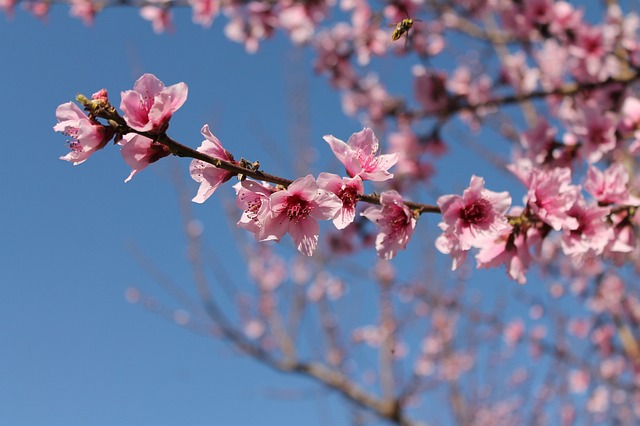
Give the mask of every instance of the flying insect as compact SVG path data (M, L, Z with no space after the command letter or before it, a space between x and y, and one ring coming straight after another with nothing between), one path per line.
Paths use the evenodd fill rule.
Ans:
M401 21L395 24L391 24L390 26L395 26L394 30L391 37L391 41L389 42L388 46L395 41L399 40L404 34L405 38L405 47L409 37L409 31L412 27L415 22L421 22L421 20L409 18L406 18Z

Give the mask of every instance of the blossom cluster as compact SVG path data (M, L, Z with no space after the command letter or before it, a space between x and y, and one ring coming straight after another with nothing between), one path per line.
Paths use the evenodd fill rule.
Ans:
M509 276L521 283L526 281L525 273L553 231L561 232L560 249L579 264L597 257L609 258L619 263L636 248L635 233L635 211L640 202L630 191L630 176L621 164L614 164L602 171L591 164L582 186L572 184L572 170L557 157L550 163L546 154L522 157L508 167L527 188L522 207L511 207L512 197L506 192L494 192L486 189L484 179L475 175L462 195L445 195L436 200L443 220L438 224L443 233L435 240L438 250L453 257L453 270L462 265L471 249L476 249L477 267L484 268L505 265ZM279 241L286 233L291 236L297 249L304 255L312 256L319 242L319 220L331 221L337 230L345 230L358 216L357 205L364 198L364 181L384 182L394 178L389 169L401 160L400 153L380 154L380 142L369 127L351 135L347 143L331 135L323 137L337 158L344 165L347 177L324 172L316 178L309 174L283 185L242 177L235 186L237 205L243 213L237 226L253 233L257 241ZM61 104L55 112L59 121L53 129L70 137L70 153L60 158L78 165L113 139L120 146L123 158L132 170L125 183L149 165L173 152L166 135L171 117L186 101L188 90L186 84L180 83L167 87L153 75L145 74L134 84L134 88L121 94L121 117L111 106L105 89L94 94L91 100L83 99L88 116L74 103ZM381 192L376 205L361 210L360 214L380 227L374 242L380 258L391 259L407 246L422 210L410 207L398 191L392 189ZM194 158L190 166L191 177L201 185L192 201L203 203L222 185L238 173L232 166L243 167L205 125L201 131L204 138L199 148L188 155ZM632 146L636 145L640 101L629 96L616 120L605 118L613 123L621 134L631 135ZM556 133L542 120L539 125L522 136L523 144L537 145ZM599 138L600 143L590 148L584 143L587 159L600 158L609 139ZM584 125L600 126L603 122L594 117L586 121ZM592 201L588 203L581 189L590 194ZM565 134L565 140L576 134L578 130ZM108 120L108 124L101 124L100 118ZM585 133L593 136L594 129Z
M237 226L253 233L258 241L278 241L288 233L301 253L310 257L316 249L319 238L319 220L331 220L337 229L344 229L355 220L357 203L364 192L364 181L384 181L394 177L388 170L398 162L398 154L380 154L379 142L371 129L367 128L353 134L346 143L330 134L324 138L338 159L344 166L348 177L322 172L316 180L311 174L296 180L284 187L242 178L235 186L238 206L243 212ZM145 74L136 81L133 90L122 92L120 107L124 114L121 118L109 104L107 92L103 89L92 96L92 100L84 100L85 108L90 111L88 116L74 103L67 103L58 107L56 114L59 121L53 128L72 138L69 144L71 152L60 158L76 165L84 162L95 152L104 147L115 136L124 160L133 169L125 182L152 163L170 154L170 148L161 141L168 128L171 117L185 102L188 90L184 82L167 87L152 74ZM375 247L382 258L393 258L399 249L405 248L416 225L416 214L409 209L396 191L385 191L380 197L380 207L371 207L361 213L381 228ZM203 203L223 184L234 176L233 172L223 167L216 160L235 165L239 165L205 124L200 132L205 138L196 152L206 155L207 161L195 157L190 164L190 175L200 185L193 202ZM106 118L116 125L102 125L97 118Z

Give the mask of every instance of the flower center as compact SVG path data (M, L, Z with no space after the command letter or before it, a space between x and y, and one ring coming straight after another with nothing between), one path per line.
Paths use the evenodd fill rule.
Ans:
M346 187L340 190L337 195L343 203L344 208L350 208L354 206L357 202L357 190L352 187Z
M309 215L312 210L310 203L297 195L292 195L288 197L285 212L290 221L297 223L301 220L303 220Z
M475 224L484 222L489 219L490 203L484 199L480 199L469 205L465 207L462 212L462 219L468 223Z

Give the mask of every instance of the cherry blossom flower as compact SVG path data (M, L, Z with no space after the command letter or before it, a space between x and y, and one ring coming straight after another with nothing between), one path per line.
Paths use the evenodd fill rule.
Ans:
M386 90L375 75L369 73L366 77L353 81L348 90L343 95L342 100L342 104L345 114L353 116L360 110L365 110L367 116L368 122L375 126L382 125L387 114L391 110L398 104L398 100L393 98Z
M0 10L3 10L9 19L13 19L15 12L15 5L17 4L17 0L0 0Z
M384 191L380 196L380 201L381 207L373 206L366 209L361 215L373 222L381 229L376 238L376 250L379 256L386 260L394 258L399 250L404 250L412 235L416 225L417 220L410 208L405 205L402 198L398 192L392 190Z
M530 159L534 164L556 167L569 167L573 160L572 151L559 144L556 140L557 129L550 126L546 119L540 117L534 127L524 132L520 136L520 142L523 148L523 152L518 154Z
M275 190L275 188L249 180L245 180L233 186L236 191L236 204L243 212L240 220L238 221L237 226L255 234L256 240L264 240L269 238L263 236L264 224L267 218L270 214L270 196Z
M56 110L56 117L59 122L53 127L54 131L62 133L72 138L69 142L69 147L72 151L59 159L71 162L75 165L81 164L85 161L96 151L103 148L111 139L114 134L110 127L105 127L93 119L87 117L83 111L74 103L69 102L64 104L59 105Z
M482 244L480 249L476 256L477 268L490 268L505 264L507 275L521 284L526 283L526 271L531 264L532 258L528 247L539 238L534 229L530 228L527 232L514 232L506 227L495 239L488 239Z
M157 35L166 32L174 32L173 21L173 16L168 5L164 5L165 1L161 0L159 1L150 1L155 4L148 4L140 8L140 16L146 20L151 21L153 30Z
M446 89L446 74L435 72L419 65L412 68L412 72L415 78L414 83L414 92L418 101L421 105L425 113L430 114L444 113L449 102L449 100Z
M572 56L573 60L572 74L581 81L592 81L596 80L601 81L611 76L618 75L620 66L618 62L613 55L608 55L612 48L611 45L612 41L606 35L602 27L588 25L583 23L576 28L575 39L575 43L569 48L569 52Z
M224 28L225 35L232 40L246 44L245 48L248 53L255 53L258 49L260 40L264 39L271 36L278 24L278 19L274 12L272 5L260 2L249 2L245 9L246 13L237 6L232 5L226 10L230 17L230 21Z
M512 347L521 341L524 336L525 332L525 325L521 319L515 319L506 324L503 331L503 337L505 342L508 346Z
M324 140L328 143L336 156L344 165L349 176L352 177L359 176L362 180L383 181L393 178L393 174L389 173L388 169L397 163L399 157L399 153L379 155L379 145L378 140L371 129L365 127L362 131L352 134L347 143L340 140L331 135L324 136Z
M91 0L71 0L70 2L71 6L70 13L71 16L79 18L85 25L90 26L93 24L96 15L100 8L100 4L95 3Z
M514 54L506 55L503 61L502 79L513 87L517 93L524 94L531 93L536 87L539 77L540 70L533 68L529 68L527 65L527 56L521 51Z
M130 175L125 179L125 183L130 181L133 176L145 168L150 164L155 162L164 157L168 156L170 152L167 147L159 143L155 142L151 139L137 134L130 133L123 136L121 143L123 146L121 150L121 154L126 163L133 169Z
M628 188L629 176L623 165L619 163L613 164L603 172L598 169L594 166L590 166L584 184L584 189L597 200L599 204L603 205L618 204L631 204L636 205L640 200L630 196Z
M443 254L449 254L452 258L452 270L455 270L463 264L466 259L469 249L462 249L458 236L453 231L454 228L441 221L438 226L442 229L443 233L437 237L435 244L436 248Z
M560 44L554 39L548 39L541 45L540 49L533 53L539 69L540 84L546 90L552 90L558 88L563 84L567 68L567 63L569 55L566 47Z
M301 44L311 41L318 23L324 20L328 12L328 2L321 1L305 3L300 3L290 0L284 0L279 3L280 7L278 18L279 26L283 28L289 32L291 40L297 44Z
M598 161L608 152L612 150L616 147L617 139L615 134L617 125L617 122L611 113L603 111L601 107L590 103L590 104L578 110L575 115L567 124L570 133L565 134L564 140L566 144L574 145L578 142L582 143L580 151L581 155L586 158L589 163L594 163Z
M577 229L579 225L576 219L568 216L567 212L578 199L580 187L575 185L571 185L571 170L567 168L555 168L547 170L534 169L530 160L521 159L515 164L507 166L529 189L524 201L530 211L554 229L559 230L563 228Z
M134 83L134 89L121 93L122 100L119 108L124 112L124 119L131 128L142 132L163 133L168 126L170 118L186 101L188 90L186 83L180 83L167 87L152 74L145 74Z
M461 248L465 250L478 246L478 237L494 237L502 230L509 227L505 214L511 204L511 198L507 192L497 193L484 188L484 178L472 176L469 188L464 191L462 196L454 195L445 195L438 198L437 203L441 209L443 221L449 226L458 238Z
M191 176L195 181L201 183L196 196L191 200L200 204L206 201L221 184L229 180L233 175L233 173L200 160L194 159L190 165L190 172ZM204 125L201 132L205 139L197 150L214 158L230 162L235 162L233 155L226 150L215 136L211 133L208 125Z
M262 235L262 240L269 240L274 239L279 241L286 232L290 234L298 250L306 256L311 256L315 250L318 241L319 229L318 220L332 220L341 207L342 203L336 195L319 187L312 175L308 175L294 181L287 189L273 193L270 197L271 205L271 215L266 219Z
M315 72L319 74L325 73L329 75L331 84L335 87L345 89L352 87L358 79L352 63L349 59L349 52L351 48L351 42L353 37L351 28L346 23L338 23L330 30L320 30L314 37L313 45L316 51L316 59L314 65Z
M323 172L318 176L317 183L319 187L335 194L342 202L341 208L337 211L336 215L332 220L337 229L344 229L355 220L355 210L359 195L364 194L364 187L362 181L359 176L352 178L341 178L340 176Z
M365 66L369 64L372 55L381 56L386 52L388 41L388 33L380 27L380 22L375 19L375 15L371 8L371 5L366 0L356 0L349 6L353 8L351 18L353 29L353 42L358 65ZM346 7L343 1L343 8Z
M189 3L192 8L192 19L194 23L202 25L204 27L210 27L212 23L214 18L218 15L220 8L220 0L189 0Z
M584 393L587 389L589 385L590 380L590 376L587 370L572 370L569 374L569 388L572 393Z
M576 219L579 225L577 229L570 229L566 228L563 230L562 243L563 252L567 255L582 258L583 255L593 256L602 254L609 243L614 237L614 231L606 222L609 209L605 207L591 206L587 206L581 195L578 201L568 210L568 215Z

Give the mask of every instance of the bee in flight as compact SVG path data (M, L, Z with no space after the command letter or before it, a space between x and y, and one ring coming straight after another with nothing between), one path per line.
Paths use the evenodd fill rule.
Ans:
M421 22L421 20L409 18L406 18L396 24L390 24L391 27L395 27L391 37L391 41L389 42L388 46L393 42L399 40L404 34L405 38L405 48L409 37L409 31L412 27L415 22Z

